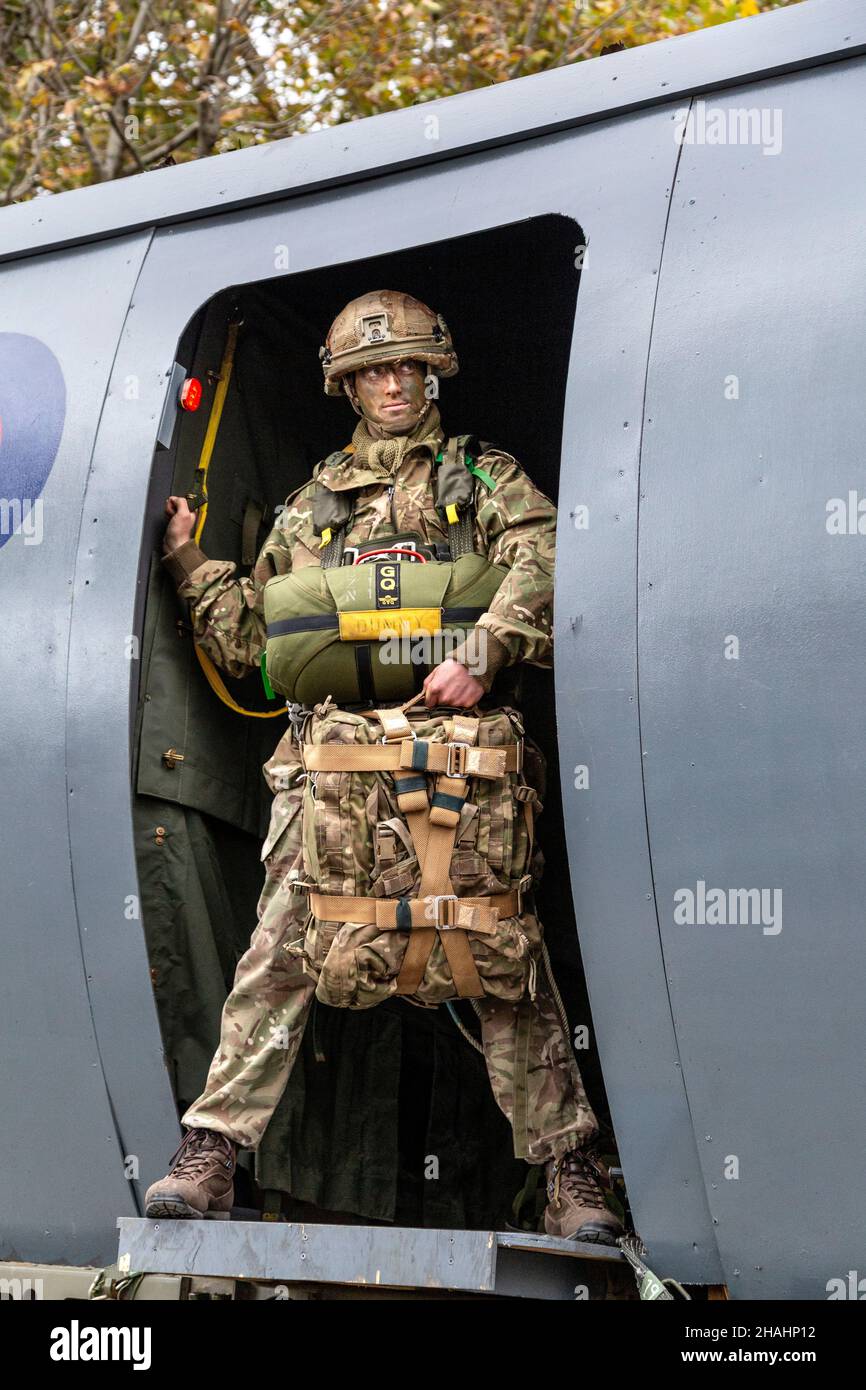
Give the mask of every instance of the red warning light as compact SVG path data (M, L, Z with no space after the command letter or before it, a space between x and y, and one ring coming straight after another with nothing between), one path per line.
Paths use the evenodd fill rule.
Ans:
M201 403L202 393L202 385L200 380L194 377L187 377L180 390L179 403L184 410L192 412L196 411Z

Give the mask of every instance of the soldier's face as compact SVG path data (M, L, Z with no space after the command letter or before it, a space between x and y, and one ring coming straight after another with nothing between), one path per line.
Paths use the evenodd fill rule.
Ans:
M355 371L355 390L364 415L387 430L400 434L409 432L417 422L426 403L424 391L424 364L410 359L374 364Z

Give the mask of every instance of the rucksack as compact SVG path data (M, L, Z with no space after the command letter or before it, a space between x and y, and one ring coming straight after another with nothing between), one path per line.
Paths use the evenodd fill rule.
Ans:
M509 709L470 712L401 708L352 713L325 703L306 719L300 752L308 777L303 803L304 868L311 912L302 951L306 969L317 978L317 998L327 1004L355 1009L368 1008L397 993L428 1007L459 997L517 1000L533 994L542 934L531 899L534 810L539 798L523 777L523 730L518 713Z

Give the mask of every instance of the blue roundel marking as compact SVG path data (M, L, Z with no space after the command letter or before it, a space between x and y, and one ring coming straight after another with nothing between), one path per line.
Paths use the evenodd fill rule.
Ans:
M9 540L19 519L26 518L36 500L40 497L53 465L61 439L66 409L66 388L61 368L55 356L43 342L29 335L13 333L0 333L0 549Z

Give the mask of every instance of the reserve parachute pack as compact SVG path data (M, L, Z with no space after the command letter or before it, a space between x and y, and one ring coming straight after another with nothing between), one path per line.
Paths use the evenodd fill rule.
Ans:
M321 540L322 566L311 565L268 580L264 590L267 677L273 689L293 702L310 705L327 697L348 704L405 700L419 690L428 671L447 657L486 611L508 571L474 551L474 474L492 491L493 479L473 462L471 435L451 438L437 459L437 506L447 530L447 546L402 534L348 548L345 539L353 508L351 493L333 492L321 485L313 498L313 525ZM351 453L341 451L323 462L332 466L351 459Z
M534 992L542 932L531 905L534 816L540 805L537 789L524 778L524 734L519 715L513 709L444 712L395 707L356 714L324 702L307 717L300 741L300 758L307 777L302 799L303 879L296 886L309 892L309 915L305 936L289 948L317 980L317 999L332 1006L363 1010L396 993L428 1008L458 997L517 1001ZM541 755L530 743L528 762L534 767Z

